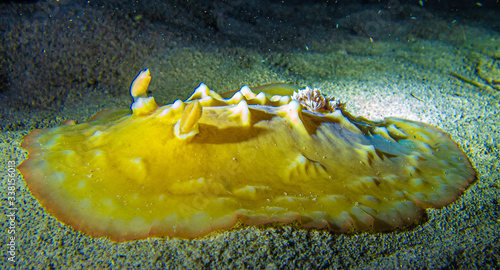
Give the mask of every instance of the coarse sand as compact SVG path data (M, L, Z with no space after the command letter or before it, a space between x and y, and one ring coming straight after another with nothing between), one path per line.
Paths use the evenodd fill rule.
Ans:
M411 6L405 7L430 16L425 18L442 32L426 36L417 33L429 31L430 26L393 16L392 22L376 20L379 24L403 24L388 36L378 33L378 39L360 30L347 14L331 24L332 30L319 29L315 36L313 23L296 32L303 37L289 42L251 45L248 40L239 45L230 38L239 39L234 28L224 29L225 22L251 27L264 38L268 38L263 25L276 22L252 22L230 16L237 6L220 6L222 15L213 16L208 23L194 14L193 23L207 23L206 36L197 40L204 30L191 34L190 21L182 17L163 24L156 13L130 14L99 5L58 3L52 0L33 4L0 4L3 17L10 16L11 20L2 22L0 95L6 102L0 109L0 120L2 124L0 161L2 169L0 260L3 269L100 269L104 268L179 269L215 268L220 269L290 269L355 268L384 269L407 268L461 268L500 268L500 179L499 160L500 138L500 38L498 20L495 31L477 22L455 22L436 11ZM68 118L83 122L102 109L130 105L128 87L138 70L150 68L152 79L150 90L158 103L167 104L178 98L185 99L201 81L217 92L235 90L245 84L256 85L273 82L285 82L318 88L346 102L346 109L353 114L376 120L391 116L426 122L448 132L469 157L478 174L478 180L455 202L441 209L427 209L427 218L421 224L388 233L335 234L325 230L304 229L295 224L252 226L239 225L234 229L214 232L203 238L191 240L154 238L117 244L104 238L94 239L61 223L45 210L30 193L20 174L15 172L15 200L9 207L8 171L26 159L28 153L21 148L22 138L34 128L56 127ZM88 32L94 33L88 40L99 38L94 49L111 55L100 55L92 61L93 51L85 51L85 44L61 39L71 35L73 40ZM358 16L379 10L387 11L387 6L352 6L346 11ZM64 44L60 49L49 48L51 39ZM138 53L112 54L114 50L134 51ZM177 32L171 24L186 27ZM65 25L70 18L77 26ZM119 46L122 37L128 45ZM25 13L24 17L15 12L20 9ZM15 256L7 251L14 246ZM58 11L52 18L49 12ZM414 21L424 20L417 16ZM331 35L323 39L324 33Z

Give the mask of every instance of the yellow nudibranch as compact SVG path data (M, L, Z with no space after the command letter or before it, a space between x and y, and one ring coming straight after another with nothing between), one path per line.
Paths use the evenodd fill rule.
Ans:
M397 118L386 118L379 123L350 115L339 101L324 96L319 89L303 89L283 84L254 87L245 86L225 99L202 83L187 100L160 106L147 93L151 74L147 69L140 72L130 87L130 92L134 100L130 110L113 110L100 113L88 123L76 124L72 122L59 127L33 131L25 137L22 145L30 154L19 167L30 191L49 212L62 222L94 237L108 237L115 241L135 240L150 237L172 237L197 238L216 230L231 228L239 221L249 225L297 221L306 228L326 228L335 232L391 230L419 222L427 207L441 207L451 203L476 179L476 173L467 157L445 132L426 124ZM263 91L255 94L251 89Z

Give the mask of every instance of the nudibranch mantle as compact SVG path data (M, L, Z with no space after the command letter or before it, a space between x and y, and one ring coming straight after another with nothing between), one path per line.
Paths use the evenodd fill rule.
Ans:
M73 123L49 129L35 130L26 136L22 145L30 154L19 168L31 192L50 213L63 222L94 237L108 237L117 242L157 236L192 238L203 236L212 231L233 227L239 220L248 225L297 221L305 227L326 228L336 232L389 230L418 222L427 207L441 207L454 201L477 177L467 157L445 132L426 124L392 117L376 123L348 114L340 104L323 96L315 89L291 95L269 97L264 93L255 94L247 85L226 100L202 83L189 99L160 107L146 92L150 79L149 70L143 70L130 87L134 101L130 111L111 110L100 113L91 122L79 124ZM320 99L321 105L307 99L308 95Z

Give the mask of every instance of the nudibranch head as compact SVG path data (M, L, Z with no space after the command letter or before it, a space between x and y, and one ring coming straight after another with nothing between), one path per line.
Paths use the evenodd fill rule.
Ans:
M130 88L130 93L134 100L134 101L139 97L147 97L147 92L151 79L151 77L149 69L145 69L139 72L139 73L133 81Z

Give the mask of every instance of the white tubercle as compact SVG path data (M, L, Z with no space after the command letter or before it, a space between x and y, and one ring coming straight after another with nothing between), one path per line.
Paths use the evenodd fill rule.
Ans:
M231 98L227 100L227 103L234 104L236 104L240 102L243 98L243 94L239 91L235 93Z
M287 116L292 122L296 124L300 124L302 123L300 115L302 111L301 105L298 101L294 100L291 101L291 102L286 105L284 105L280 107L280 111L284 112L288 115Z
M209 96L209 92L210 92L209 88L204 83L200 83L200 85L196 88L192 94L187 100L190 101L188 100L200 99L204 97Z
M256 97L255 93L252 92L248 85L243 85L245 86L241 87L240 91L243 96L248 100L248 99L252 99Z
M280 98L280 102L283 103L288 104L290 102L291 98L290 96L283 96Z
M200 84L195 90L193 94L194 95L196 93L200 93L202 98L208 96L209 96L209 89L206 84L202 83L200 83Z
M232 112L231 116L235 117L236 116L240 116L243 123L245 124L249 124L250 120L250 112L246 101L245 100L241 100L235 107L228 109Z
M163 109L158 115L157 117L163 117L167 115L168 115L168 114L170 111L171 107L170 107Z
M260 92L254 99L254 100L258 100L258 103L262 105L265 104L266 100L266 97L264 93L262 92Z
M270 101L274 102L278 101L283 97L279 95L275 95L271 97L270 100Z
M182 101L178 99L179 100L177 100L172 104L171 109L175 110L181 108L183 104L183 102Z
M167 108L165 108L159 113L157 117L163 117L168 116L179 115L184 109L185 103L178 99L170 106L169 105L163 106ZM161 109L164 107L160 108Z

